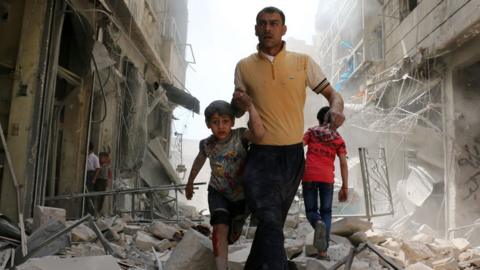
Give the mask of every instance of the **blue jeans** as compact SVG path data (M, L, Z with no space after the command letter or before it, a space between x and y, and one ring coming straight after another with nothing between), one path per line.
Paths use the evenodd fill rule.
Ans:
M310 224L315 228L316 223L321 219L324 223L326 228L327 244L328 249L328 243L330 239L330 234L332 214L332 205L334 189L333 183L311 182L304 182L302 183L304 202L305 206L306 216ZM320 198L320 206L318 203L318 198Z

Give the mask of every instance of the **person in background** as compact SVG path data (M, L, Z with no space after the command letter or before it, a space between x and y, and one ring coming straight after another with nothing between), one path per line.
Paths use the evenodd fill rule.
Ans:
M112 180L112 172L110 166L110 158L108 152L100 152L99 155L100 167L98 175L93 183L93 191L97 192L100 191L106 191L107 187L111 186ZM95 208L97 215L100 215L103 207L104 197L106 196L102 195L100 196L96 196L94 200L95 204Z
M327 105L318 111L317 115L318 125L308 129L304 135L303 141L304 145L308 147L306 158L305 171L302 184L306 216L309 222L315 230L314 235L314 246L319 252L317 258L328 260L329 258L327 254L331 224L332 214L332 207L334 188L334 162L337 155L339 158L342 183L338 196L340 202L346 201L348 197L348 175L347 154L345 142L339 133L335 130L331 128L331 118L329 112L330 108Z
M89 144L89 152L87 157L86 168L87 172L86 179L86 191L89 192L93 191L94 187L94 184L100 172L100 166L99 159L95 153L94 152L94 145L91 141ZM92 214L90 215L95 215L95 211L92 199L87 197L85 201L85 204L86 212Z
M186 187L186 198L190 200L193 195L193 183L208 157L210 162L211 174L208 189L208 201L211 218L210 222L213 227L212 240L215 259L217 270L227 270L228 244L236 241L241 233L245 219L248 215L245 202L243 183L243 173L247 155L248 142L257 142L263 137L264 131L263 125L253 104L248 108L250 120L250 129L243 128L231 129L234 125L234 115L230 104L225 101L217 100L208 105L205 111L205 120L208 128L212 130L212 135L200 142L200 150L193 163ZM236 95L244 95L239 91Z

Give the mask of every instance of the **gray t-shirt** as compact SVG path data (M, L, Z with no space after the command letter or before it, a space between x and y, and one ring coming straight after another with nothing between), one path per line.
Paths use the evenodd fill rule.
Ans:
M231 136L226 142L218 142L213 135L205 139L200 142L200 152L203 152L205 156L209 158L211 170L211 175L209 185L216 190L224 195L228 199L232 201L236 201L244 199L243 180L243 174L247 153L247 141L242 138L246 130L246 128L231 129Z

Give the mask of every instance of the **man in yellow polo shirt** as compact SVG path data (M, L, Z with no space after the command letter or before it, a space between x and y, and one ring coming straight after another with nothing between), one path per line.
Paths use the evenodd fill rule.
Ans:
M232 105L238 111L237 116L241 115L252 101L265 125L265 135L261 141L250 148L244 176L245 192L247 203L258 221L256 233L245 269L250 270L264 269L279 270L288 269L284 244L283 227L287 214L302 178L304 165L304 154L302 142L304 127L304 118L303 114L307 86L318 94L322 94L330 102L332 123L337 128L344 122L343 107L343 99L331 86L318 65L307 55L287 51L282 36L286 33L285 16L280 9L273 7L266 7L257 14L255 29L255 33L259 41L257 52L239 61L235 71L235 91Z

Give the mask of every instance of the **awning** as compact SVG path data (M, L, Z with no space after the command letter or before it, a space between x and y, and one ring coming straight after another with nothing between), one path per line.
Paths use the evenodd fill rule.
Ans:
M200 110L200 104L199 100L191 95L185 91L176 87L175 85L163 83L162 86L166 89L167 93L166 93L169 100L173 103L180 105L185 108L199 114Z

